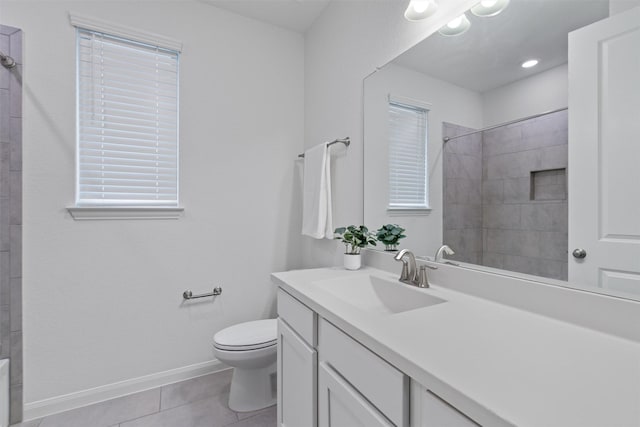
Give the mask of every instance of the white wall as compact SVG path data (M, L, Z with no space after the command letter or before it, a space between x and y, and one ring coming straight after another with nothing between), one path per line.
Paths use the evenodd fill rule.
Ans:
M478 93L394 64L389 64L365 80L364 91L364 135L366 142L364 153L364 223L374 230L386 223L400 224L405 230L406 238L401 241L400 247L409 248L417 255L433 255L443 242L443 159L442 124L448 122L472 128L481 128L483 123L482 110L482 97ZM428 122L428 147L429 199L432 210L427 214L413 214L391 213L387 212L388 196L388 94L396 97L409 98L429 105ZM385 249L379 245L378 249Z
M363 180L362 95L363 79L377 68L385 64L435 31L478 1L465 0L456 2L442 2L436 15L426 21L415 23L405 21L403 14L408 2L392 1L363 2L359 1L332 1L307 33L305 39L305 148L325 141L349 135L353 141L349 150L335 151L333 192L334 202L334 226L360 224L363 220ZM340 265L343 248L338 242L313 240L305 237L300 240L304 267Z
M568 70L567 63L559 66L495 89L483 93L484 126L486 127L545 112L568 107Z
M215 332L238 321L274 316L274 291L268 274L299 265L297 241L300 225L295 159L303 144L304 44L302 35L234 15L196 1L163 2L63 1L1 1L2 23L24 29L24 304L24 391L27 404L46 399L213 360L212 339ZM74 202L75 110L74 94L75 34L68 20L68 10L179 39L184 43L180 74L181 201L186 211L180 220L133 221L73 221L65 209ZM215 284L224 287L222 297L183 304L181 293L188 288L197 293L210 291Z

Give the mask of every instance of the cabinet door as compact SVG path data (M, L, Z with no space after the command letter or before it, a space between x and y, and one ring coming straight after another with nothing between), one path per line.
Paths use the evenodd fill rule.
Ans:
M277 354L278 362L277 376L278 380L278 425L282 427L315 427L317 418L316 394L317 352L306 344L286 323L278 319L278 350Z
M319 395L318 406L319 427L392 427L393 425L377 410L369 403L338 374L325 363L321 363L318 372L318 389Z
M411 425L415 427L477 427L481 426L469 418L464 414L418 383L414 382L411 389L412 399L412 416Z

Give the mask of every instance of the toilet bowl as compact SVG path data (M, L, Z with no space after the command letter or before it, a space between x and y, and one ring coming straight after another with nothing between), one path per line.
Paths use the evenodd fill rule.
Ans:
M277 396L276 385L277 329L277 319L267 319L237 324L219 331L214 337L214 353L217 359L234 368L229 398L229 409L240 412L252 411L275 405Z

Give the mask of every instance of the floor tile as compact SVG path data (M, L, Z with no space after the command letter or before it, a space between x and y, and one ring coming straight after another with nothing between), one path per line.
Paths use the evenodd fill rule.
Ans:
M243 419L236 423L231 424L227 427L276 427L277 423L277 410L275 405L267 410L259 411L259 414L248 418Z
M121 427L220 427L232 424L238 420L236 414L227 407L228 395L226 392L212 398L205 399L190 403L120 424Z
M255 411L247 412L237 412L237 413L239 420L242 420L247 418L272 412L276 410L276 405Z
M33 420L20 423L16 424L12 424L11 427L39 427L42 421L42 419L35 419L37 420Z
M38 427L106 427L157 412L159 410L160 392L160 388L146 391L118 398L49 416L44 418L42 422Z
M232 369L226 370L203 376L162 387L161 400L160 409L164 410L212 397L228 392L231 380L232 373Z

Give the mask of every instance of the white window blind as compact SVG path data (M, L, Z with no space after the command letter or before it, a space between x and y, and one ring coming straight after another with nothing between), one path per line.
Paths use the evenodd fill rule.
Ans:
M137 207L156 206L169 207L178 206L178 70L179 52L85 29L77 28L77 90L78 140L76 205L81 206L114 206Z
M389 108L389 200L388 209L411 210L428 209L427 160L427 110L423 108L389 101Z

